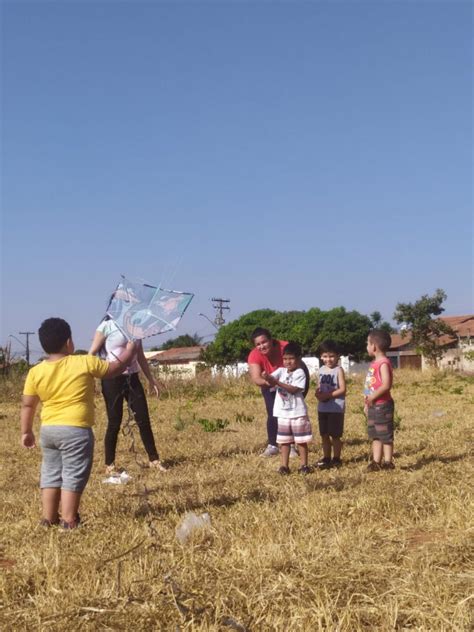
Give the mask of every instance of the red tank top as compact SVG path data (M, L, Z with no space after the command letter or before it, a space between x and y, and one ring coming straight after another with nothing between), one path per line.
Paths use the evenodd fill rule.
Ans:
M393 374L392 367L389 358L383 358L380 360L374 361L371 363L366 377L364 393L366 396L372 393L382 386L381 372L380 370L382 365L387 364L391 378ZM379 404L393 400L392 399L390 389L374 402L374 404Z

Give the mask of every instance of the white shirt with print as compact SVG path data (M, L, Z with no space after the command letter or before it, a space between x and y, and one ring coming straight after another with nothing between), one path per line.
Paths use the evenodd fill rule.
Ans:
M128 340L114 321L110 319L102 321L96 330L105 336L105 348L107 361L112 362L117 360L124 351L127 345ZM137 373L139 369L136 353L130 363L127 369L123 370L125 374L130 374Z
M282 366L270 374L278 381L292 386L297 387L302 390L295 393L290 393L281 387L277 387L273 412L275 417L286 418L293 418L307 416L307 407L303 396L303 392L306 384L306 376L303 369L298 368L291 372Z

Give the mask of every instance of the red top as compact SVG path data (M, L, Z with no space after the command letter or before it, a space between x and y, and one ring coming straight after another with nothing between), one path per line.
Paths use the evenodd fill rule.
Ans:
M387 364L391 378L393 374L392 366L388 358L385 357L377 361L373 361L370 365L365 384L365 395L369 395L382 386L381 372L380 369L383 364ZM373 404L379 404L390 401L392 400L390 390L376 400Z
M278 368L283 367L283 348L289 343L286 341L275 340L275 344L274 349L277 350L275 363L271 362L267 355L263 355L256 347L249 354L247 362L250 364L258 364L262 370L268 373L271 373Z

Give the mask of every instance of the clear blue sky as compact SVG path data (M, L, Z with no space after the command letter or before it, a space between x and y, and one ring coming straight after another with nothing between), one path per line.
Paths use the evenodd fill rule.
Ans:
M212 327L197 312L213 317L210 297L231 298L230 320L256 308L290 309L329 308L340 305L366 313L377 309L389 320L398 301L411 301L440 287L447 292L446 314L464 314L472 311L472 6L470 2L408 2L383 2L2 2L2 322L0 344L20 331L36 331L43 318L56 314L70 320L78 347L87 347L120 273L197 295L176 332L212 334ZM162 343L164 337L147 340L148 346Z

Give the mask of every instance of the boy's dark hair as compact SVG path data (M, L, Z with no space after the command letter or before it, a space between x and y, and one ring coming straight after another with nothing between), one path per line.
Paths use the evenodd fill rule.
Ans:
M270 341L272 338L272 336L269 330L265 328L260 327L256 327L251 334L251 340L254 341L257 337L262 336L266 336Z
M41 325L38 331L39 339L42 347L47 354L56 353L60 352L64 345L71 336L71 329L68 323L64 319L53 317L45 320Z
M390 334L386 330L380 329L374 329L369 332L368 336L371 342L377 345L381 352L385 352L389 350L392 342Z
M302 356L302 352L301 347L298 343L294 342L290 342L283 348L282 355L291 355L296 357L297 358L301 358Z
M320 356L324 353L333 353L339 356L340 354L340 349L338 343L332 340L325 340L319 345L318 352Z

